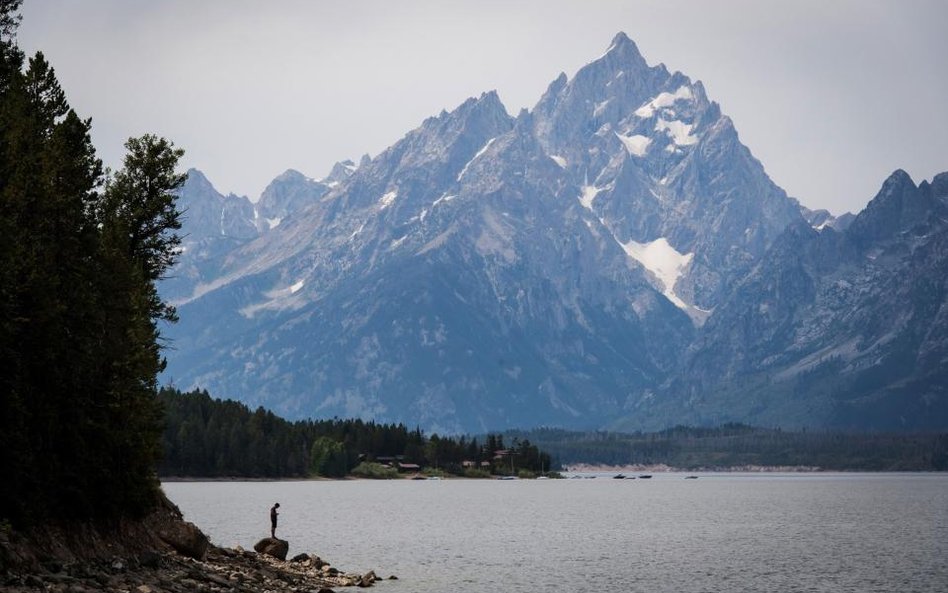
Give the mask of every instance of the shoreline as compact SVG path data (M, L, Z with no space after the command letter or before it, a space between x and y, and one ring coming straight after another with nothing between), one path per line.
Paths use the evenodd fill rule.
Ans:
M121 554L94 559L64 561L55 559L42 561L37 569L0 573L0 592L50 591L56 593L91 593L95 591L121 591L137 593L187 593L191 591L253 593L264 591L276 593L296 593L303 591L326 593L341 587L370 587L381 580L372 570L365 573L348 573L338 570L316 556L302 554L285 561L252 551L211 546L203 559L196 559L171 551L149 551L135 555ZM385 580L397 580L394 575Z
M947 472L938 470L884 470L862 469L830 469L817 466L762 466L758 465L682 468L658 464L609 465L589 464L572 464L559 470L559 474L591 474L626 473L681 474L792 473L807 474L830 473L845 473L884 474L888 473L911 474L934 474ZM413 481L412 476L400 476L396 478L368 478L353 476L338 478L315 477L299 478L288 477L283 478L217 477L172 476L159 478L160 483L204 483L215 482L226 483L249 482L257 483L272 482L333 482L356 481ZM445 475L434 479L455 481L471 480L476 481L483 480L487 481L500 480L505 476L475 477ZM527 480L537 478L517 478Z
M254 546L257 551L215 546L197 526L184 520L178 507L162 493L156 508L142 519L122 519L117 522L41 524L20 532L9 527L0 528L0 592L92 593L98 591L133 593L185 593L196 591L207 593L255 593L259 592L286 593L312 592L327 593L338 587L370 587L382 579L373 570L363 573L341 571L315 554L299 553L288 560L289 542L266 537Z
M679 468L662 464L639 464L617 465L585 464L572 464L564 468L563 473L614 473L635 472L658 473L681 473L686 474L703 473L817 473L831 471L853 471L869 473L885 473L866 470L829 470L816 466L769 466L753 465L691 468Z

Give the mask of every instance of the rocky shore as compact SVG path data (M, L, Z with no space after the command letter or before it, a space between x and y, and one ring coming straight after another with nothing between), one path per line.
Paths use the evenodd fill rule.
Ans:
M319 558L303 554L288 561L282 561L256 552L239 549L210 548L204 560L193 559L175 552L147 553L131 558L118 557L64 564L54 560L44 562L39 570L3 574L0 592L28 592L47 591L59 593L125 592L134 593L175 593L196 592L219 593L233 592L246 593L268 592L279 593L326 592L339 587L369 587L379 580L373 571L363 574L343 573Z
M256 551L222 548L211 545L204 534L192 524L183 521L177 508L165 499L157 511L143 520L123 522L106 528L90 525L34 529L27 533L18 533L0 525L0 592L109 593L325 593L341 587L370 587L380 580L374 571L355 573L339 570L317 556L303 553L286 560L288 541L265 537L255 546Z

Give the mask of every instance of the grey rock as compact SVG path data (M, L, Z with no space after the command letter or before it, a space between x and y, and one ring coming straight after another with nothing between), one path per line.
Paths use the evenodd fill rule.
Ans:
M160 565L161 557L159 553L153 550L149 550L141 553L138 558L139 566L150 568L155 568Z
M330 185L324 181L313 180L294 170L290 169L273 180L262 193L256 205L256 222L257 228L264 232L275 228L290 216L299 211L311 206L331 189Z
M190 522L177 521L162 523L158 529L158 537L181 555L202 561L206 555L209 545L209 541L206 535L198 528Z
M256 552L276 558L282 561L286 560L289 548L289 544L286 540L282 540L278 538L264 538L253 545Z

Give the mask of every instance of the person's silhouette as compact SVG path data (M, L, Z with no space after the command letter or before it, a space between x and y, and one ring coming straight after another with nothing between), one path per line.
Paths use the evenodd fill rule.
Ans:
M280 506L280 504L276 502L270 510L271 528L271 537L275 539L275 530L277 526L278 514L277 510Z

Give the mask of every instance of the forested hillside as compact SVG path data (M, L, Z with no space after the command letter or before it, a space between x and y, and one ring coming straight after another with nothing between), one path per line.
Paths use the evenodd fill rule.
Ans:
M123 168L107 176L90 140L91 122L71 108L53 70L41 52L27 59L14 42L20 0L0 0L0 358L3 362L0 385L0 520L18 527L65 520L111 519L142 514L157 504L158 483L153 474L160 447L161 411L156 399L156 378L163 366L159 345L159 322L175 320L175 310L160 300L154 284L174 262L179 224L173 193L184 179L175 170L182 152L164 139L149 135L129 140Z
M332 419L289 422L261 408L251 411L246 405L233 401L214 399L205 391L182 393L174 389L161 389L159 397L166 411L166 425L163 440L164 458L159 466L161 476L278 478L317 475L332 477L343 477L363 463L382 462L394 466L408 464L424 469L479 476L528 472L534 473L550 470L550 457L525 439L509 439L509 448L500 435L488 435L480 441L476 438L427 436L418 429L410 429L402 424L383 424L355 419Z
M741 424L729 424L714 428L677 427L654 433L576 432L557 429L541 429L524 432L512 431L504 434L509 438L529 439L548 452L561 464L643 465L662 464L681 469L723 469L752 466L798 466L831 470L901 471L948 471L948 433L858 433L823 431L789 431L754 427Z

